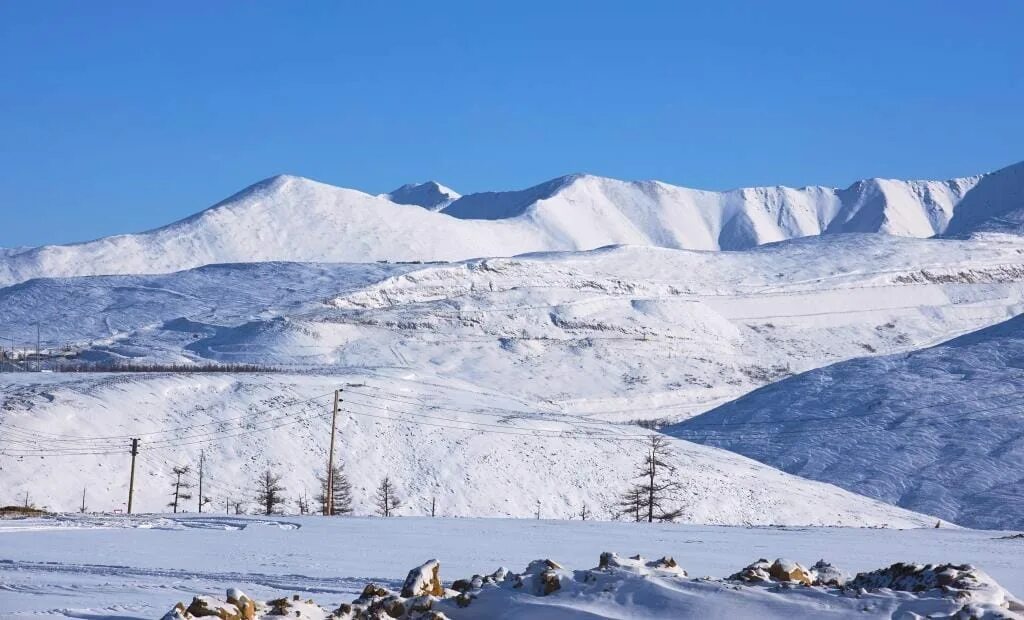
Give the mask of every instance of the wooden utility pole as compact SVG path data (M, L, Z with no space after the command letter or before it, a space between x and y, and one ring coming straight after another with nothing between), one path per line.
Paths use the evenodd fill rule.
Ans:
M436 501L436 497L432 497L431 508L431 517L435 517Z
M80 510L81 514L86 512L86 489L87 488L83 487L82 496L82 498Z
M134 489L135 467L136 457L138 453L139 438L131 438L131 462L130 479L128 501L127 510L127 514L132 514L133 493Z
M326 477L326 489L324 494L326 498L324 510L324 515L329 516L334 514L334 466L335 440L337 417L339 406L341 389L337 389L334 393L332 420L329 452Z
M200 455L199 470L198 508L198 512L202 514L203 508L203 469L205 457L205 451L203 450Z
M655 503L654 493L655 495L656 455L653 446L650 451L649 477L648 498L648 522L653 524L653 511Z

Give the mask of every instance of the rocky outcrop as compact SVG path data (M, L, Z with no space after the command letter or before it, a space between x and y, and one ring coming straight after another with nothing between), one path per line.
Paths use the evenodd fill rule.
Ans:
M828 597L829 604L841 609L846 601L856 601L854 611L891 608L897 595L899 608L926 610L952 618L1021 619L1024 606L987 575L971 565L933 565L901 564L859 574L852 579L823 559L808 568L796 562L780 558L771 563L762 558L724 580L690 579L674 558L667 556L651 561L638 555L627 558L605 551L594 569L570 571L550 559L532 560L520 574L501 568L488 575L478 574L454 581L448 589L442 583L439 562L433 559L409 571L399 593L371 582L364 587L359 597L330 611L311 600L302 601L298 595L257 603L237 589L228 590L225 602L208 596L196 596L187 607L179 602L162 620L194 620L198 618L216 618L220 620L270 620L277 618L309 620L449 620L446 612L462 617L460 610L470 607L471 617L499 617L508 607L523 604L523 597L557 597L556 608L575 600L616 598L615 591L625 587L630 600L645 588L665 588L661 592L690 588L706 588L708 583L724 586L720 591L744 591L745 605L750 605L750 596L781 595L804 588L815 597ZM542 609L539 601L527 604Z

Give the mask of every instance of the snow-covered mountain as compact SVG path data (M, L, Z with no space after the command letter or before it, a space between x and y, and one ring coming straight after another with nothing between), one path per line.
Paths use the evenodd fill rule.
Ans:
M457 192L434 181L429 181L422 183L406 184L386 194L380 196L397 204L412 205L420 206L432 211L438 211L444 209L461 196Z
M297 177L281 176L265 180L190 218L144 233L113 236L85 243L0 252L0 286L38 277L169 272L213 263L269 261L406 261L459 260L482 256L508 256L533 251L586 250L613 244L650 245L677 249L734 250L797 237L848 232L879 232L902 236L929 237L938 234L966 235L976 231L1004 228L1024 206L1024 162L991 174L945 181L865 180L844 189L767 187L718 192L687 189L655 181L629 182L586 175L565 176L522 191L473 194L460 197L434 212L457 194L435 183L404 187L382 198Z
M732 450L804 477L831 482L859 493L977 528L1024 529L1024 372L1024 317L1019 317L927 349L900 355L846 361L772 384L736 401L668 429L669 434Z

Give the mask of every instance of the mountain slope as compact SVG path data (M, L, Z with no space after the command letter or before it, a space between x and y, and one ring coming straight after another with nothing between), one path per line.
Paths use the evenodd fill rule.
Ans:
M643 449L643 431L637 427L590 423L549 412L531 412L513 398L482 393L459 383L423 384L398 375L380 376L356 371L341 376L212 374L186 375L0 375L0 430L5 438L0 475L0 501L10 503L27 490L35 502L57 509L74 510L86 484L93 510L123 509L127 493L125 441L69 439L86 436L141 436L135 505L139 512L165 512L175 465L196 464L200 450L205 450L204 490L219 508L229 499L253 507L254 476L268 466L282 472L290 513L303 492L312 499L327 456L332 390L356 382L362 387L346 387L336 449L351 479L357 514L374 514L374 489L385 474L397 484L402 502L398 515L428 515L434 498L442 516L533 516L538 502L547 518L568 518L586 504L593 515L605 520L616 495L627 488ZM681 441L671 441L680 481L686 488L684 520L699 523L746 524L931 526L933 519L852 494L830 485L799 479L729 452ZM64 456L18 456L43 445L54 451L53 433L61 435ZM190 428L168 434L159 431L186 425ZM191 472L185 480L198 482Z
M170 272L213 263L285 260L370 262L384 260L458 259L491 254L496 246L513 253L543 249L548 245L522 222L477 223L448 218L416 206L400 205L353 190L338 188L299 177L281 176L263 181L198 214L162 228L140 234L115 236L81 244L35 248L0 259L0 286L39 277L103 274Z
M977 528L1024 529L1024 343L1024 317L1019 317L924 350L893 356L846 361L769 385L736 401L668 429L671 434L735 451L801 476L833 483L859 493Z
M34 347L37 322L45 349L69 349L83 360L120 363L257 363L326 373L353 367L406 371L444 380L455 378L492 391L515 393L531 402L605 420L681 420L782 377L844 359L908 351L999 322L1024 309L1024 242L1019 236L982 240L926 240L854 234L801 239L741 252L706 253L636 246L437 264L316 264L270 263L215 265L173 274L40 279L0 289L0 314L20 351Z

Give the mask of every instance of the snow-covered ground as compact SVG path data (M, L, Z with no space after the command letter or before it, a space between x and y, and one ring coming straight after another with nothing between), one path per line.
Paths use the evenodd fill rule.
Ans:
M406 186L389 195L375 196L290 175L266 179L191 217L148 232L112 236L85 243L0 252L0 286L33 278L101 274L165 273L213 263L275 261L459 260L483 256L508 256L532 251L587 250L615 243L704 250L741 249L798 237L851 232L877 232L900 236L927 237L943 233L968 234L981 230L1015 230L1024 191L1024 162L989 174L942 181L864 180L845 189L765 187L716 192L689 189L654 181L629 182L580 174L560 177L525 190L459 195L438 184Z
M331 609L356 597L369 581L397 591L409 570L434 557L440 561L440 576L447 586L455 579L490 573L502 565L519 573L534 559L549 558L568 568L583 569L597 566L600 553L610 551L654 559L672 555L690 577L727 577L759 558L787 557L808 566L823 558L849 574L881 568L900 561L972 563L1014 594L1024 592L1024 539L1004 539L999 532L948 529L892 530L827 528L752 528L533 520L414 518L245 518L193 515L179 518L140 516L129 524L115 517L73 517L0 521L0 614L9 619L74 618L158 618L180 600L187 604L195 593L223 597L227 587L238 587L259 601L298 594ZM687 618L898 617L898 610L914 609L900 593L878 593L857 598L826 596L819 591L757 586L723 586L717 582L676 581L650 577L611 596L587 595L536 598L524 590L509 601L508 618ZM445 608L452 618L493 618L484 598L462 610Z
M0 312L19 349L33 347L37 321L45 348L70 348L90 360L124 362L249 362L294 369L373 368L412 372L442 382L465 382L493 392L514 393L534 405L613 420L680 420L785 376L848 358L908 351L1005 320L1021 310L1024 297L1024 241L1015 236L960 241L919 240L880 235L849 235L806 239L740 252L693 252L644 247L616 247L582 253L560 253L427 265L261 263L210 266L170 275L42 279L0 289Z
M1024 242L1012 235L968 240L919 240L880 235L850 235L803 239L741 252L695 252L633 246L428 265L268 263L212 266L164 276L117 276L36 280L0 289L0 310L13 332L32 335L38 319L48 348L67 346L86 360L148 362L250 362L283 367L288 373L245 375L0 374L1 502L15 502L27 489L41 505L73 510L88 479L94 508L121 508L126 480L112 473L124 465L127 437L143 433L142 509L163 509L172 464L195 464L205 447L217 502L251 482L252 470L271 463L283 469L293 493L314 492L313 476L325 460L327 394L348 382L367 385L346 399L343 457L361 488L363 512L382 469L390 469L417 503L413 515L441 488L442 515L530 515L538 498L555 517L579 511L584 503L601 513L628 481L645 430L625 423L640 420L676 421L799 371L854 357L909 351L1004 320L1020 311L1024 294ZM864 524L923 522L826 487L809 485L730 454L679 442L679 468L692 497L684 514L688 520L713 523ZM1000 455L975 453L965 472L1000 468ZM828 481L866 492L866 487L836 476ZM881 464L889 460L887 450L863 450ZM1014 434L1002 438L1005 451L1018 449ZM54 445L68 453L40 459ZM929 476L928 470L914 469L906 475ZM320 395L320 401L285 407Z
M730 449L804 477L831 482L863 494L975 527L1024 529L1024 316L935 346L906 354L843 362L775 383L694 419L665 430L676 436Z

